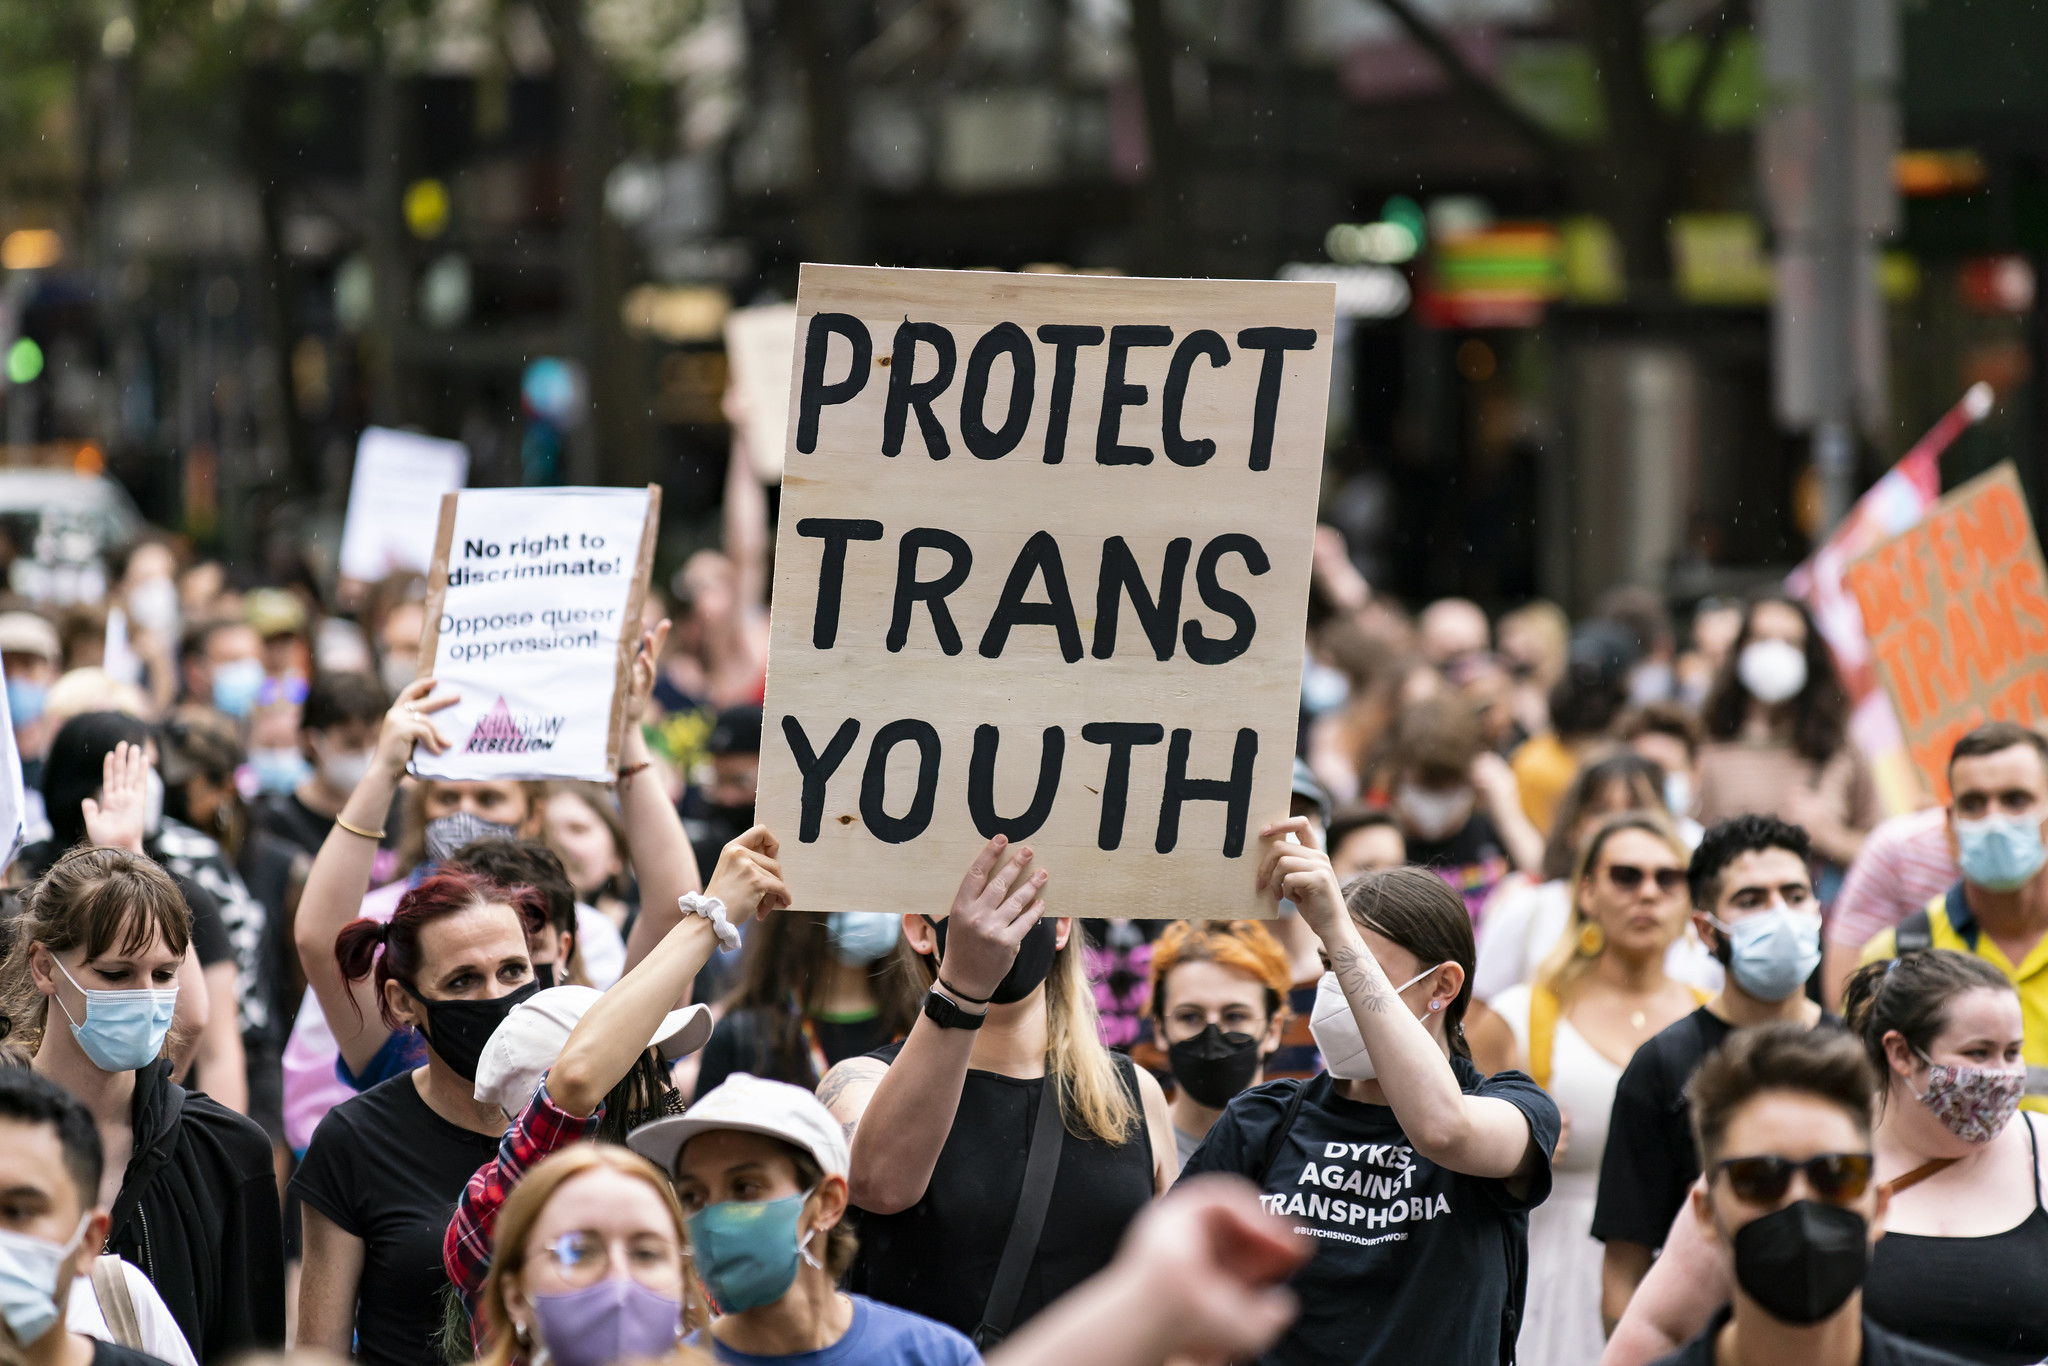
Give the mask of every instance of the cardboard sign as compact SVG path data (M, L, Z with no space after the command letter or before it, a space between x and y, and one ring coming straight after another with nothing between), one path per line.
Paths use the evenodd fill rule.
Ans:
M338 573L345 578L371 584L398 570L427 571L441 495L464 487L469 455L461 442L436 439L408 432L372 427L364 429L359 442L338 557Z
M416 749L411 771L420 776L451 779L574 778L606 782L616 773L628 674L639 639L641 613L658 529L660 489L561 488L471 490L443 495L431 566L419 675L437 678L436 697L453 690L462 700L434 718L453 746L438 757Z
M1950 752L1961 734L1992 719L2038 726L2048 715L2048 577L2014 467L2007 461L1950 493L1924 521L1849 565L1845 580L1857 600L1879 670L1896 707L1914 763L1940 801L1948 800L1946 773Z
M1288 813L1313 522L1321 471L1335 299L1328 283L1121 279L803 266L780 522L758 813L779 835L781 865L801 909L945 913L975 851L996 832L1035 849L1052 914L1149 918L1271 915L1254 892L1259 827Z
M796 323L796 306L782 302L737 310L726 317L725 336L731 385L739 400L740 426L755 473L764 483L775 484L782 478Z

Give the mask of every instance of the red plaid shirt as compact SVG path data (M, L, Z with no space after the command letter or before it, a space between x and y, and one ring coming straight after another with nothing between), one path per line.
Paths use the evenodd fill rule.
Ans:
M507 1197L534 1164L556 1150L589 1137L603 1116L602 1104L590 1117L578 1117L559 1108L550 1099L543 1080L534 1097L504 1134L497 1158L478 1169L468 1182L444 1237L443 1266L468 1316L473 1348L480 1356L484 1350L476 1300L490 1268L496 1218Z

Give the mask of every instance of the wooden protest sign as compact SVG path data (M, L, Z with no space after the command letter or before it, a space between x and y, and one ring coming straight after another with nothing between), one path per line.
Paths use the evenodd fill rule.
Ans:
M1950 752L1961 734L1992 719L2038 726L2048 715L2048 576L2015 470L2009 460L1949 493L1923 521L1849 565L1844 580L1856 597L1882 678L1898 712L1915 765L1939 800L1947 801L1946 771Z
M441 756L416 749L410 771L420 776L450 779L574 778L605 782L615 776L624 723L623 710L659 522L660 488L557 488L467 490L443 495L431 566L419 675L437 678L436 697L453 690L462 700L433 718L453 746Z
M781 865L800 909L945 913L975 850L998 831L1035 849L1052 913L1143 918L1272 915L1254 893L1259 827L1288 813L1313 525L1321 468L1335 298L1328 283L1123 279L804 265L800 283L757 813L779 835Z

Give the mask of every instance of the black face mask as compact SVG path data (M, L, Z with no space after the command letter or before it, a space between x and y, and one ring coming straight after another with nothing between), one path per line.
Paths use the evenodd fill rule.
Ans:
M1733 1237L1734 1271L1740 1288L1776 1320L1795 1325L1809 1325L1831 1316L1863 1282L1868 1260L1868 1229L1864 1217L1853 1210L1803 1199L1745 1225Z
M1212 1109L1221 1109L1248 1086L1260 1068L1259 1038L1248 1033L1224 1033L1213 1022L1195 1036L1170 1045L1167 1051L1172 1078L1196 1103Z
M990 999L993 1004L1010 1004L1022 1000L1043 983L1051 971L1057 952L1055 919L1043 916L1020 942L1015 960L1005 976L995 989ZM944 957L948 921L925 919L933 926L937 940L937 955L923 955L936 976Z
M491 1035L512 1009L543 989L536 980L507 995L489 1000L428 1000L409 987L405 988L424 1008L428 1017L427 1040L435 1053L461 1078L473 1083L482 1052Z

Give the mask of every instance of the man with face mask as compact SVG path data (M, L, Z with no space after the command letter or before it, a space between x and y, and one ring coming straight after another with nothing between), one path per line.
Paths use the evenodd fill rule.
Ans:
M1737 1287L1733 1300L1698 1337L1663 1361L1663 1366L1960 1366L1960 1359L1891 1334L1865 1315L1861 1290L1872 1247L1882 1236L1887 1197L1873 1177L1871 1106L1875 1080L1861 1045L1845 1034L1777 1024L1742 1033L1702 1064L1691 1085L1690 1116L1708 1180L1690 1199L1702 1232L1728 1251Z
M1487 896L1512 867L1533 871L1542 859L1543 840L1522 810L1515 776L1504 761L1483 749L1479 725L1469 706L1456 696L1441 693L1406 705L1395 722L1394 741L1396 772L1390 805L1406 841L1408 861L1436 871L1462 895L1476 923Z
M1150 995L1155 1036L1164 1053L1177 1088L1171 1111L1179 1165L1185 1165L1232 1097L1265 1081L1261 1068L1279 1047L1290 980L1286 957L1272 935L1257 921L1184 921L1172 923L1154 944Z
M187 629L179 651L185 706L210 707L238 720L247 717L254 707L266 677L260 653L262 642L256 631L238 618L222 618L197 624Z
M2048 1112L2048 872L2048 843L2044 843L2044 823L2048 823L2048 742L2035 730L2008 722L1993 722L1972 730L1955 743L1949 766L1948 828L1962 880L1898 926L1875 936L1863 950L1864 963L1934 946L1969 953L1986 960L2013 982L2023 1009L2028 1080L2025 1108Z
M1839 1025L1801 991L1819 963L1821 918L1809 871L1810 845L1804 830L1771 817L1751 815L1724 822L1707 831L1687 868L1695 928L1727 970L1723 988L1711 1001L1649 1039L1632 1057L1617 1085L1591 1232L1603 1242L1602 1315L1610 1329L1639 1285L1701 1169L1693 1135L1685 1120L1685 1088L1700 1064L1737 1030L1768 1023Z
M106 1270L82 1286L108 1233L109 1215L98 1200L104 1150L90 1111L61 1087L27 1069L0 1069L0 1186L8 1195L0 1205L0 1315L28 1366L162 1366L160 1359L192 1363L192 1352L147 1281L118 1259L105 1258ZM93 1300L95 1283L105 1277L112 1294L127 1291L133 1304L137 1338L155 1354L116 1344Z
M309 767L306 775L288 792L262 794L253 806L259 825L311 856L316 855L351 792L367 773L374 755L381 722L390 702L374 677L358 673L317 674L308 690L300 720L299 751ZM395 813L383 823L387 831L398 828Z

